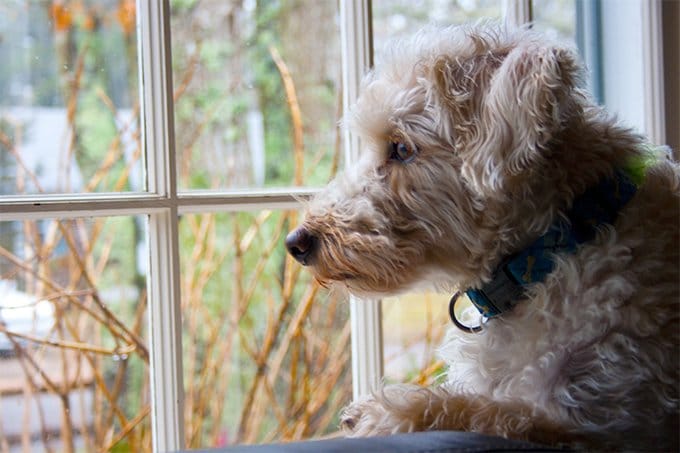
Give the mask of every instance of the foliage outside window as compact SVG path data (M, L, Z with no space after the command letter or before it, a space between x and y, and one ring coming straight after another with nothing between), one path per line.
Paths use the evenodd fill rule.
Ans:
M180 223L186 438L187 447L198 447L308 438L336 431L338 410L350 399L348 311L343 296L320 287L287 256L281 241L298 220L297 211L269 211L265 205L259 212L186 215ZM172 3L173 63L175 86L175 121L180 189L231 190L325 184L340 167L341 143L337 126L340 116L339 34L335 2L302 1L272 2L213 1Z
M382 323L383 337L384 377L386 382L411 382L424 385L443 379L444 367L442 362L437 359L437 348L450 324L448 313L449 294L426 293L428 294L409 294L382 300ZM389 40L412 33L429 24L454 25L482 19L501 19L501 0L420 0L416 1L402 0L383 0L373 2L373 32L376 62L380 62L382 49Z
M145 218L137 216L64 219L60 218L3 222L0 253L2 366L9 371L0 378L0 452L18 446L49 451L147 451L151 450L148 336L146 321L146 271ZM188 447L305 438L336 430L338 409L350 399L348 311L342 295L321 288L286 257L281 240L297 217L297 212L272 210L263 205L260 211L222 214L206 213L182 215L180 226L186 437ZM341 164L339 134L339 44L334 2L202 2L172 1L172 18L179 189L223 189L325 184ZM138 95L135 1L25 1L0 4L3 66L0 76L1 91L11 93L0 105L2 197L26 194L141 192L145 190ZM300 23L318 23L315 36L300 34ZM298 47L307 41L311 47L302 53Z

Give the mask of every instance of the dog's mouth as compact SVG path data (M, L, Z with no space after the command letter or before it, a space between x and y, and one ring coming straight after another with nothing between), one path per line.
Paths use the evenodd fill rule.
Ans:
M319 227L314 223L307 222L290 232L285 240L285 246L291 256L302 265L307 267L319 283L325 287L337 284L346 287L350 292L366 294L389 294L402 290L419 276L413 270L413 266L423 260L415 247L399 247L399 242L390 236L369 234L367 228L345 230L338 228L327 231L329 225L324 224Z
M334 284L343 284L348 286L352 286L363 279L362 278L361 274L345 269L340 269L330 265L325 265L319 260L313 260L315 261L308 265L309 269L314 276L316 280L324 286L330 286Z
M404 281L394 277L395 272L383 272L374 268L375 263L367 262L365 267L349 268L341 268L333 263L326 263L322 258L310 265L309 269L318 283L325 287L329 287L336 286L343 287L351 293L356 295L372 297L382 296L400 291L404 289Z
M314 277L319 285L325 288L329 288L338 286L343 287L350 290L354 290L355 284L352 282L358 281L358 277L350 274L345 274L339 275L332 277L318 275L314 273Z

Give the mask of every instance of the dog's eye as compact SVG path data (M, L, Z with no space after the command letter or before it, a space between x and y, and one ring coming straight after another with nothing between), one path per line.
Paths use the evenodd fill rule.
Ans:
M396 160L403 163L407 163L412 161L415 157L417 152L417 147L412 147L402 142L392 142L390 145L390 154L389 158L392 160Z

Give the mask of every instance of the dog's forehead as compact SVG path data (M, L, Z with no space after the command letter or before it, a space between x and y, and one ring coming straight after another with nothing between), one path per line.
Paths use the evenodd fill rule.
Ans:
M422 59L410 54L409 58L397 63L393 61L373 70L364 78L359 97L350 110L347 120L347 124L353 131L366 140L383 142L392 139L398 131L404 132L409 120L421 115L426 107L432 86L425 73Z
M396 130L403 129L414 120L418 122L437 96L434 84L434 74L436 63L440 58L446 58L452 61L462 61L470 57L481 53L492 52L496 49L512 47L513 37L488 24L481 24L476 26L440 27L426 27L410 37L391 41L381 53L375 67L363 79L358 100L349 112L346 123L354 132L365 139L382 141L390 139Z

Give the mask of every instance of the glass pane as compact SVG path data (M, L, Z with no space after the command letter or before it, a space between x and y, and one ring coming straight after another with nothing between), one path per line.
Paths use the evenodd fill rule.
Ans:
M341 114L339 25L336 1L324 0L257 1L252 0L172 0L172 48L176 101L175 112L178 172L180 189L235 189L298 185L316 186L325 184L340 164L341 147L337 124Z
M415 33L418 29L429 24L450 25L460 24L483 18L501 19L501 12L502 0L377 0L372 3L373 13L373 28L375 55L375 60L379 63L381 51L386 42L392 39Z
M385 379L389 382L415 382L421 384L427 384L435 381L442 371L442 363L437 360L436 349L441 342L445 331L451 324L448 315L448 301L452 295L428 293L429 294L411 294L383 300L383 322L385 370ZM380 63L380 53L386 42L393 38L415 33L418 29L431 23L446 25L462 24L482 18L501 19L502 0L380 0L373 2L373 24L375 55L376 63Z
M532 2L532 11L534 23L536 29L546 34L553 39L569 42L575 49L576 45L576 0L541 0Z
M10 222L0 222L0 443L2 451L150 451L151 443L149 416L150 399L146 317L144 217L116 217L112 218Z
M0 148L0 195L15 194L143 191L142 164L139 131L137 52L134 0L103 0L94 2L78 0L13 0L0 2Z
M184 215L180 223L186 411L186 440L189 448L203 448L237 444L301 439L321 436L337 430L339 410L351 400L351 381L349 309L346 296L320 287L307 272L286 254L283 240L290 227L297 225L298 216L296 212L263 211L251 213Z
M409 382L427 385L435 382L444 371L444 364L437 358L437 349L441 343L447 329L452 326L448 313L448 303L451 295L433 293L411 294L398 297L382 299L382 316L384 352L385 381L389 383L398 383Z

